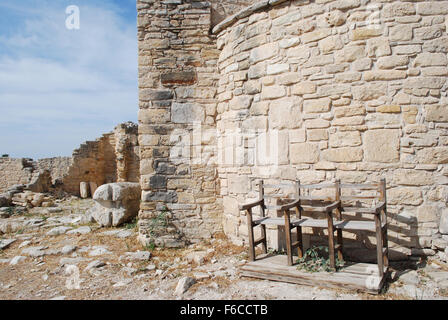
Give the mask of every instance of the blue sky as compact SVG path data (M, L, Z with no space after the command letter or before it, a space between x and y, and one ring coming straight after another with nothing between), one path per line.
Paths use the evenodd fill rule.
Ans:
M59 156L68 156L85 141L93 140L110 131L119 123L127 121L137 121L138 103L138 90L136 8L136 0L20 0L0 0L0 154L8 154L12 157L28 157L36 159ZM70 30L66 28L66 8L71 5L78 6L80 11L80 30Z

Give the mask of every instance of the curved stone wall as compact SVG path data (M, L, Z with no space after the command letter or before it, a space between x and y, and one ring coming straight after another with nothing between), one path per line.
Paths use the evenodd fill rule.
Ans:
M389 237L393 258L405 255L435 254L435 249L445 249L448 238L439 232L441 216L446 215L448 194L448 115L446 85L448 70L448 37L446 31L448 1L433 1L423 2L347 0L330 1L259 1L225 20L214 28L220 53L218 64L220 76L218 91L217 121L220 149L219 174L224 207L224 231L236 242L247 238L246 218L240 215L237 204L257 197L256 181L261 178L271 181L300 180L304 183L316 183L338 179L346 183L362 183L386 177L390 228ZM363 239L366 247L375 242L370 235L348 234L352 238Z

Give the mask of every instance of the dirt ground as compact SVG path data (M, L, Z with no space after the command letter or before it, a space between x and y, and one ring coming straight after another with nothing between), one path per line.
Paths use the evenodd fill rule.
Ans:
M16 240L0 251L0 300L179 300L359 300L382 299L386 300L427 299L448 299L448 265L437 261L426 261L416 266L405 264L395 264L392 277L382 293L378 295L313 287L240 277L239 267L247 262L246 248L230 244L222 234L207 242L198 243L182 249L143 248L136 240L136 223L130 223L119 229L100 228L94 223L82 223L82 214L93 204L91 200L71 200L59 202L57 210L37 209L0 219L0 223L13 225L10 233L0 234L0 241ZM179 282L183 277L189 277L196 282L183 293L175 292Z

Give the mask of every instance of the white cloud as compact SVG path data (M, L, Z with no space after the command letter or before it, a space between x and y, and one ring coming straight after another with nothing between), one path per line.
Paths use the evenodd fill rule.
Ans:
M135 24L130 24L117 13L109 8L96 7L91 5L81 6L81 29L69 31L65 27L65 7L59 6L41 5L37 8L28 8L25 20L15 27L16 32L0 35L0 62L0 153L8 153L13 156L38 158L47 156L68 155L84 141L93 139L110 130L119 123L130 120L136 121L138 106L137 73L137 45Z

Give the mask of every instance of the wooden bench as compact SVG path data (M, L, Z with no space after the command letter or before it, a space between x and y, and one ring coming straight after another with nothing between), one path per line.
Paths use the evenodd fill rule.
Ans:
M293 265L293 250L297 248L299 257L303 257L303 250L302 227L328 229L328 241L330 265L335 270L335 255L337 250L338 259L343 260L343 231L371 231L376 234L377 250L377 259L379 274L382 278L388 267L387 212L386 203L386 182L383 178L379 183L363 184L342 184L339 180L334 183L301 185L299 181L296 182L296 194L289 198L289 203L271 206L267 205L267 200L269 196L265 194L265 189L271 187L281 190L285 185L265 185L260 181L259 199L251 203L239 206L240 210L246 210L249 235L249 261L255 261L255 246L262 244L263 252L267 254L266 233L266 225L270 224L285 227L286 243L288 265ZM281 213L284 217L269 217L264 214L266 209L274 209ZM254 240L253 227L261 226L261 239ZM251 210L259 205L261 212L261 216L255 220ZM297 241L292 242L291 232L293 228L297 228ZM316 192L330 188L330 193L316 195ZM373 215L374 219L370 220L365 219L365 215ZM305 214L314 214L319 216L304 217ZM296 217L290 215L291 209L295 211ZM374 194L365 195L366 191ZM359 216L348 216L353 213ZM346 196L347 191L352 193ZM334 235L336 231L336 242Z
M319 200L315 199L309 203L308 199L302 199L300 196L300 183L298 182L292 185L295 189L293 194L285 196L280 192L286 187L291 188L291 184L283 184L269 185L260 180L259 187L259 199L251 203L240 205L239 210L246 210L249 239L249 260L254 262L256 258L255 251L255 247L262 244L263 253L267 253L266 225L284 226L285 230L287 257L287 261L288 265L293 265L293 250L297 248L299 257L303 257L302 227L316 227L329 229L329 248L332 253L334 249L333 224L332 211L340 207L340 202L329 202L324 199ZM302 216L310 211L315 212L321 212L326 215L326 219L314 219ZM257 240L254 239L254 227L261 226L261 238ZM266 210L274 210L282 215L282 217L274 217L266 216ZM290 202L283 204L269 204L268 200L272 198ZM260 218L254 218L252 209L256 207L260 207ZM297 241L292 242L291 230L297 227ZM276 189L277 193L274 195L265 191L268 189ZM335 268L334 254L331 260L331 266ZM290 212L293 208L297 216L291 217ZM302 206L302 202L310 204L305 207ZM312 209L309 205L312 205Z

